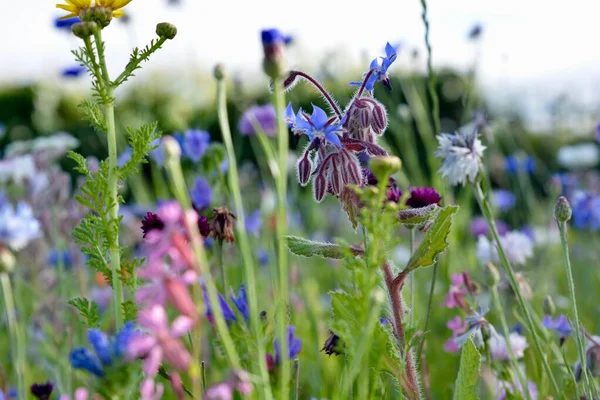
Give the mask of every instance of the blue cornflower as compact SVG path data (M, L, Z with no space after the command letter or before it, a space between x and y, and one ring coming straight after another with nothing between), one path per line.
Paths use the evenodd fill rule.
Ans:
M257 236L259 235L262 224L262 220L261 211L257 209L250 214L246 219L245 224L246 231L251 234Z
M119 168L121 168L131 159L132 155L132 150L131 146L128 145L123 153L120 154L117 159L117 164Z
M261 247L257 249L255 254L259 263L259 265L264 266L268 265L269 260L269 256L267 251L266 249Z
M271 46L278 43L284 43L285 39L281 32L275 28L267 29L261 31L261 40L262 44L267 46Z
M66 19L62 19L59 17L54 20L54 25L56 29L68 31L70 34L71 30L71 27L76 23L82 22L81 21L80 17L75 17Z
M522 171L528 174L533 174L535 170L536 165L536 161L533 157L529 156L522 158L516 155L507 155L505 161L505 171L509 174L516 174Z
M122 360L128 345L129 341L135 333L134 326L131 322L127 322L117 333L114 338L110 338L103 332L97 329L90 329L88 332L88 340L94 351L84 347L75 348L70 352L69 359L72 367L76 369L83 369L98 377L102 378L105 374L105 368L110 367L116 362Z
M313 105L313 112L310 117L300 109L295 115L290 101L286 109L285 115L288 126L292 128L293 132L298 135L302 134L306 134L311 142L317 139L324 140L333 144L338 147L342 146L338 133L344 131L342 127L346 119L345 115L339 123L334 123L335 118L329 118L324 110L317 106Z
M233 302L239 311L244 317L246 321L249 321L249 311L247 295L245 287L245 284L241 284L238 293L237 298L233 293L229 295L232 302Z
M49 252L47 260L48 265L56 267L62 262L62 266L65 268L71 268L73 265L73 257L71 253L68 249L63 250L57 249L59 248L54 248Z
M183 142L180 144L183 150L183 154L193 162L197 163L207 151L210 143L210 134L205 131L196 129L187 131L183 137Z
M41 227L39 222L34 216L31 207L23 202L19 202L16 208L10 203L4 200L4 195L0 191L0 244L3 244L17 251L22 249L31 241L41 236Z
M202 209L207 208L211 205L212 201L212 189L209 183L206 179L202 177L198 177L195 181L194 185L191 189L190 194L193 204L196 209Z
M397 50L388 42L385 47L386 56L373 59L369 67L369 71L373 71L365 84L365 90L372 91L376 82L379 81L383 83L386 87L391 88L389 78L387 71L396 59L397 57ZM363 82L351 82L350 86L361 86ZM363 78L366 78L367 74L363 74ZM379 62L379 58L381 58L381 63Z
M597 231L600 230L600 196L588 192L578 191L573 197L572 206L573 214L572 214L574 226L579 229L589 229L593 231Z
M561 338L564 338L571 335L572 331L569 322L567 318L563 313L554 319L552 319L550 315L545 315L543 320L542 325L546 328L553 330L559 334Z
M63 69L61 73L61 76L68 78L75 78L80 76L86 72L88 70L84 67L79 65L75 66L69 67Z
M508 211L515 206L517 200L515 195L511 192L503 189L495 190L494 189L493 194L494 203L498 208L502 212Z
M234 294L230 294L230 298L238 310L248 322L249 316L249 312L247 296L245 286L243 283L239 289L237 298ZM237 320L235 312L230 306L224 296L218 293L219 301L220 305L225 321L229 323L235 322ZM203 282L202 284L203 292L203 298L205 303L207 319L212 323L214 322L214 317L207 290Z
M292 359L296 357L300 352L302 348L302 343L300 339L295 336L295 326L288 326L287 332L288 355L288 359ZM278 338L274 342L275 356L275 360L276 364L281 364L281 357L280 342Z

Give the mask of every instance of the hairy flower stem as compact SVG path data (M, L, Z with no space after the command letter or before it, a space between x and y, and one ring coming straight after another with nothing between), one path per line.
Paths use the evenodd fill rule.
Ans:
M409 278L410 280L410 321L411 327L414 323L414 318L415 312L414 308L416 303L415 300L415 287L416 281L415 283L416 276L414 272ZM415 235L415 228L410 228L410 247L411 257L415 251L416 240Z
M115 315L116 330L120 329L123 325L123 320L122 305L124 296L123 283L120 274L120 257L119 234L120 225L119 222L118 174L117 157L117 139L116 134L113 89L111 85L106 63L103 43L100 29L94 35L105 93L104 104L106 121L108 149L109 154L108 163L108 184L107 205L110 223L115 225L107 239L108 241L111 262L113 297L113 304ZM94 57L93 53L88 56Z
M574 335L576 340L578 355L581 363L583 382L585 387L589 393L583 393L592 398L594 398L591 390L590 389L590 385L595 384L590 382L585 353L585 344L582 337L577 307L574 282L572 272L567 237L567 226L565 221L557 221L560 233L564 261L565 273L566 274L571 302L574 326Z
M331 108L337 116L341 119L342 117L341 111L333 98L325 88L314 78L308 74L301 71L293 70L290 71L290 75L295 75L300 76L305 79L314 86L317 90L325 99L328 103ZM281 87L281 84L278 85ZM277 84L274 85L277 86Z
M500 320L508 351L510 364L516 374L523 389L528 387L526 378L518 364L510 339L508 326L502 307L497 287L498 286L494 285L490 287L491 301L495 311ZM531 400L531 396L528 390L524 390L527 399Z
M401 295L401 289L404 282L405 275L401 274L398 278L394 278L391 267L387 261L383 265L384 277L391 303L394 322L394 332L399 342L400 351L404 356L405 350L405 335L403 323L404 312ZM419 380L412 351L411 349L405 355L405 360L406 381L408 385L406 388L408 397L412 399L421 399Z
M289 399L290 366L288 355L287 314L288 310L289 288L288 253L284 238L287 230L287 210L286 203L287 181L287 168L289 145L289 134L285 119L285 99L284 90L281 82L274 82L274 102L277 118L277 133L279 174L276 180L277 200L277 221L276 225L278 265L279 271L279 302L277 319L281 350L280 398Z
M245 227L245 217L239 181L238 170L228 117L225 80L219 79L217 86L217 105L218 117L223 139L226 149L229 162L228 176L229 186L233 199L238 219L236 226L238 242L241 250L248 293L249 312L250 325L256 345L258 360L258 366L260 374L260 384L263 389L263 399L273 399L266 361L266 355L262 329L259 318L257 290L254 261ZM219 304L215 293L215 300L210 299L212 304Z
M526 323L532 337L537 352L542 362L543 367L552 387L552 389L557 399L561 398L560 391L548 361L546 357L532 317L521 291L513 269L509 262L502 245L491 207L482 190L480 182L474 183L474 194L483 214L487 221L494 240L496 244L498 253L504 270L509 280L511 287L517 298L517 301L525 318Z
M17 318L15 303L10 276L4 272L0 274L0 279L6 312L9 331L10 345L15 346L12 350L14 367L17 377L18 398L26 399L28 395L27 388L28 383L27 374L28 369L26 364L25 341L22 328Z

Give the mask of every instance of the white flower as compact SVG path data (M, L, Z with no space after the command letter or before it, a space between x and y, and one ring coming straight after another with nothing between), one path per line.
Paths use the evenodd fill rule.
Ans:
M496 360L509 361L509 354L506 339L502 336L496 333L497 334L491 336L490 341L490 348L492 359ZM526 337L516 332L511 332L509 335L509 341L515 356L518 359L523 358L525 350L528 346Z
M482 164L481 159L485 148L482 144L478 137L477 124L472 123L461 128L454 134L443 133L438 137L439 147L435 154L438 157L443 159L443 164L439 171L444 177L446 177L451 185L455 186L459 184L463 185L468 182L474 182L481 168Z
M21 156L5 159L0 161L0 183L12 182L21 186L25 180L31 180L37 173L34 159L30 154Z
M26 246L30 241L41 236L41 230L39 221L33 215L32 209L26 204L21 202L17 205L16 209L7 201L0 199L0 243L4 244L16 251L20 250Z
M525 264L527 260L533 256L534 243L528 236L518 231L510 231L500 238L501 243L508 259L511 264L520 265ZM480 235L477 242L476 250L477 258L483 266L488 262L499 263L500 261L496 246L490 242L486 236Z
M563 167L572 170L578 170L592 168L596 166L600 161L600 153L596 144L592 143L583 143L574 145L561 147L558 152L557 157L558 163Z

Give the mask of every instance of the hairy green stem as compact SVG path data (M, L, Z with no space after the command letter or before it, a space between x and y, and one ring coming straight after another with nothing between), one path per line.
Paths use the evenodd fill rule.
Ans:
M531 400L531 396L529 392L526 388L528 387L526 378L519 366L510 339L510 335L508 325L502 307L497 287L495 284L494 286L490 287L490 293L493 307L500 320L509 356L509 361L517 376L525 394L527 399Z
M225 145L229 162L229 167L228 171L229 179L229 186L233 198L238 220L236 226L238 232L237 236L243 260L245 276L247 287L249 308L251 311L249 316L251 329L255 340L258 353L258 363L261 381L260 385L263 389L263 398L272 400L273 396L271 389L266 361L266 354L262 328L260 324L258 306L258 302L254 261L245 227L245 219L241 191L239 185L239 180L237 164L229 123L227 110L226 87L224 79L220 79L217 84L217 106L219 122L222 134L223 141Z
M574 334L576 341L578 355L581 363L584 386L589 392L584 394L593 398L593 393L590 385L595 384L590 382L590 381L585 354L585 344L582 337L577 307L574 281L573 278L567 238L567 227L566 222L561 221L557 221L560 233L564 263L565 272L568 284L573 316L574 328Z
M287 313L289 292L288 251L286 247L284 238L286 234L287 226L286 194L287 188L287 167L289 143L289 134L284 118L285 102L284 91L281 82L277 81L274 84L274 102L278 124L278 157L279 175L276 181L277 197L278 201L276 230L277 238L277 248L279 275L279 297L278 318L279 334L281 350L282 355L281 360L280 395L282 399L289 399L290 367L288 357Z
M27 376L28 369L26 364L25 343L25 339L22 328L18 320L16 310L10 277L8 273L2 272L0 275L0 279L6 312L8 324L11 346L14 346L11 352L13 356L14 369L16 373L17 377L18 398L27 398L28 394L27 387L28 383Z
M113 304L115 315L116 330L119 330L123 325L123 317L122 306L124 295L123 283L120 274L120 255L119 234L120 226L119 221L118 172L117 157L118 159L117 146L117 142L113 93L107 68L104 51L104 44L102 40L101 31L95 32L95 42L106 93L104 100L105 115L106 119L108 150L109 154L108 161L108 182L107 205L111 227L111 231L107 239L109 248L112 274ZM111 226L115 223L115 227Z
M433 297L435 289L436 281L436 277L438 266L438 262L436 261L433 266L432 279L430 283L430 286L428 298L428 302L423 333L426 334L428 329L430 320L433 301ZM417 353L417 359L420 360L424 345L424 339L420 341L419 347Z
M414 270L409 278L410 280L410 325L413 326L414 322L414 318L415 312L414 308L416 303L415 300L415 283L416 277ZM415 235L415 228L410 228L410 247L411 257L415 251L416 240Z
M543 367L551 384L554 393L557 399L561 397L559 388L545 354L532 317L524 298L518 283L513 269L506 255L496 226L491 207L482 190L480 182L474 183L474 193L482 212L488 223L504 270L509 280L511 287L517 298L517 301L524 316L527 327L532 337L537 352L542 362Z

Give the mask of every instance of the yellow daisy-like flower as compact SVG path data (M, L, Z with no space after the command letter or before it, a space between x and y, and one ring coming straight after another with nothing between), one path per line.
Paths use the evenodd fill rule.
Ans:
M121 9L129 4L132 0L94 0L96 1L88 0L64 0L67 4L56 4L56 7L68 12L69 14L60 19L64 19L79 16L80 12L95 6L100 6L110 8L114 17L118 18L124 15L126 13Z

